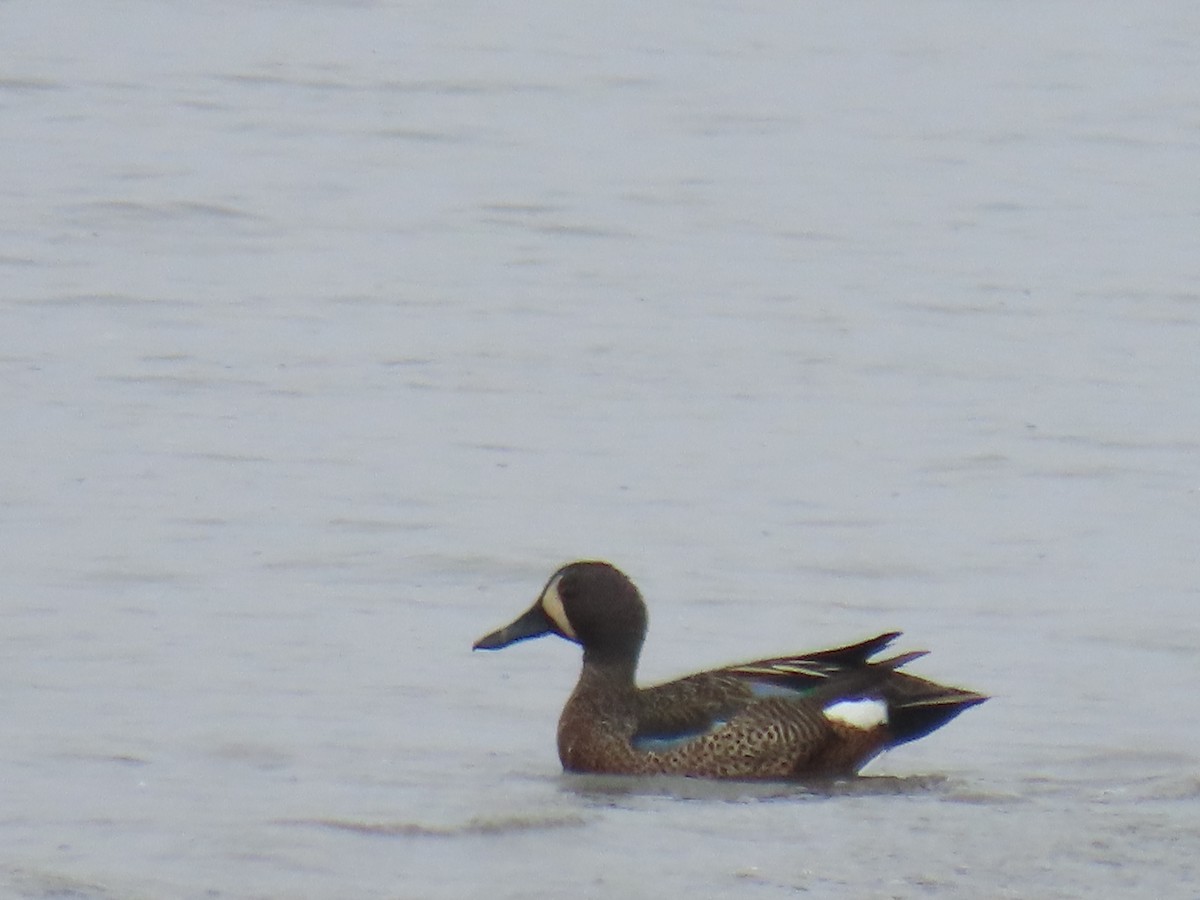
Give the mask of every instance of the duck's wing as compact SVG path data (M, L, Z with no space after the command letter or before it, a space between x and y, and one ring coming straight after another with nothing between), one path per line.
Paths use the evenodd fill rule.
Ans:
M792 656L772 658L731 666L720 671L755 682L766 683L802 692L818 687L835 677L876 667L894 669L924 655L926 651L916 651L876 663L870 663L869 659L891 644L902 633L888 632L858 643L841 647Z
M717 730L755 700L748 682L718 670L697 674L642 690L638 692L637 725L632 742L637 749L662 750Z
M861 727L872 723L886 727L888 747L920 738L944 725L963 711L988 699L984 694L945 685L897 671L902 666L926 655L928 651L912 651L874 662L869 658L887 647L901 633L890 632L856 644L799 656L770 659L730 667L724 671L748 680L755 697L786 695L802 697L826 716Z
M825 716L859 728L886 727L886 746L893 747L922 737L944 725L963 711L988 699L986 695L938 683L896 670L912 661L926 655L928 651L912 651L874 662L868 659L898 636L894 632L848 647L800 657L772 659L731 667L726 671L748 680L755 697L787 695L803 699Z
M846 697L877 694L882 681L897 667L924 654L918 651L873 664L867 661L900 635L893 631L852 645L798 655L759 660L700 673L639 691L637 727L632 743L640 749L662 750L713 732L756 704L768 701L813 699L812 712L819 714L822 707Z

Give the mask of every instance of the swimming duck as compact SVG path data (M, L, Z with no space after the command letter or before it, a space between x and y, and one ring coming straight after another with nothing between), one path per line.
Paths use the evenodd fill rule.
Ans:
M557 735L559 755L564 771L633 775L656 774L731 779L791 780L853 774L881 752L926 735L987 698L979 693L940 685L896 670L925 652L909 652L876 662L868 661L900 635L892 631L856 644L794 656L766 659L698 673L653 687L637 688L634 675L647 628L647 611L638 589L621 571L604 561L579 561L564 566L552 575L532 607L510 624L477 640L473 649L498 649L526 639L552 633L581 645L584 659L580 678L561 715Z

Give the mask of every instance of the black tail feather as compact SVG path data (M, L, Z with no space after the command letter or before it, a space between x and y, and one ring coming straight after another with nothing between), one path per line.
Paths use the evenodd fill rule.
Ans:
M889 704L889 729L892 735L892 746L919 739L946 724L965 710L989 699L983 695L946 687L945 694L913 699Z

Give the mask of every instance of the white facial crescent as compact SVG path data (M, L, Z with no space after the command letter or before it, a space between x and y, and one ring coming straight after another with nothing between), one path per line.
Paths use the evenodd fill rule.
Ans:
M577 636L567 617L558 586L563 576L559 575L552 579L543 592L540 601L542 607L545 613L562 633L573 640L577 640Z

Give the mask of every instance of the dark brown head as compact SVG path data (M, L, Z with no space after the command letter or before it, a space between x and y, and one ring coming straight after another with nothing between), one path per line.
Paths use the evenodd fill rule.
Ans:
M482 638L474 644L474 649L499 649L521 640L553 633L583 646L586 662L619 661L636 663L647 629L647 613L639 592L626 576L607 562L581 561L564 566L552 575L533 606L511 624Z

